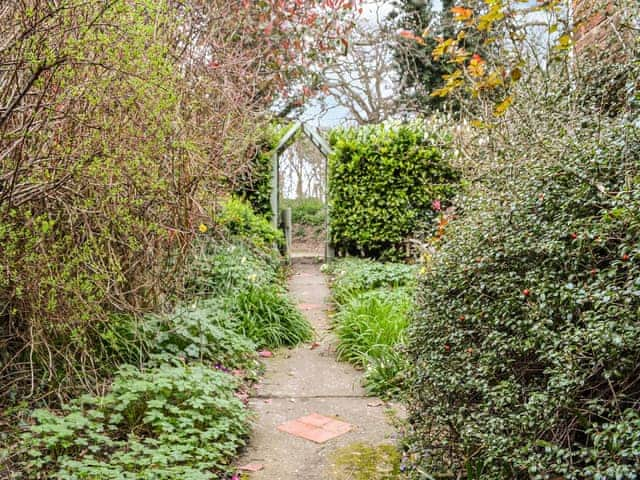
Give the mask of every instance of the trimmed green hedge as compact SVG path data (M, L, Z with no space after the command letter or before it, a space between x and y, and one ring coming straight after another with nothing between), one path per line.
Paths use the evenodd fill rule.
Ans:
M635 479L640 467L640 132L637 128L613 135L599 144L580 144L554 167L539 167L519 190L519 199L507 205L469 203L464 210L470 213L452 223L445 243L419 288L420 309L410 331L409 349L414 367L409 395L410 420L414 432L408 440L417 478L522 479Z
M421 231L431 231L436 212L432 204L437 199L443 207L456 191L460 175L446 162L440 147L435 146L426 135L424 126L420 123L394 125L380 125L351 129L335 129L330 136L333 152L329 160L329 181L332 235L335 246L343 253L391 260L403 258L404 253L402 245L407 238Z

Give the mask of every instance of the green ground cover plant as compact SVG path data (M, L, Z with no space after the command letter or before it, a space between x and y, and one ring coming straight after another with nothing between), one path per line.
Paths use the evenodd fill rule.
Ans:
M432 232L434 219L441 208L445 208L459 186L459 173L450 166L445 153L448 146L429 136L421 122L407 124L384 124L348 129L338 129L331 132L330 139L333 151L329 159L329 197L332 240L337 249L346 254L391 260L403 259L407 253L403 243L410 237Z
M351 363L366 370L364 381L365 387L371 394L386 397L399 395L402 389L404 372L408 367L405 357L401 351L406 340L406 331L413 308L413 298L417 267L402 264L382 263L364 259L343 259L335 262L329 269L332 279L332 297L338 309L334 317L334 328L339 340L337 350L338 358Z
M416 283L418 267L399 263L383 263L368 259L350 258L344 258L333 263L328 269L328 273L332 275L331 288L333 301L341 306L353 297L367 291L387 287L391 288L404 287L410 288Z
M190 361L198 361L224 368L228 370L241 369L251 378L260 370L256 352L257 345L248 337L229 328L231 323L230 314L220 299L214 297L189 306L180 306L173 313L155 317L146 323L154 343L153 354L170 355Z
M130 366L122 367L117 373L109 393L102 396L85 395L65 405L59 414L46 410L36 410L32 416L37 422L22 437L22 445L29 459L23 465L26 478L90 479L94 480L217 479L230 471L229 461L243 444L248 431L247 413L242 402L234 395L239 382L232 376L199 363L188 365L178 362L141 370Z
M637 317L640 310L640 131L637 126L611 127L597 139L586 137L572 145L558 163L531 168L508 202L499 206L485 201L466 203L467 217L453 223L447 240L418 289L419 308L410 330L409 350L413 367L409 391L410 423L414 430L409 442L418 468L415 473L429 472L434 477L462 472L469 478L496 479L634 479L640 470L640 324Z

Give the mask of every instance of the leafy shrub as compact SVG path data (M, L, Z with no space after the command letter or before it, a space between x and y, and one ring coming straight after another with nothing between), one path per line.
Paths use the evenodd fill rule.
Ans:
M292 208L292 223L313 226L320 226L324 225L325 219L325 209L324 204L321 200L313 198L303 198L299 199L285 199L282 204L283 208Z
M332 298L338 305L342 305L358 294L383 287L400 287L405 286L410 287L414 285L417 277L417 267L398 263L382 263L366 259L348 258L337 260L326 269L332 276L331 288L332 292Z
M430 229L435 213L431 203L435 200L440 200L442 205L455 193L459 175L452 169L444 158L441 149L431 142L420 123L413 124L369 126L355 129L339 129L332 132L330 140L334 150L329 160L330 218L334 246L345 253L392 260L404 257L403 242L419 230Z
M226 369L244 369L249 377L259 370L259 364L256 353L256 345L248 338L222 326L231 324L229 312L225 309L220 299L213 298L198 303L194 306L186 306L178 308L174 313L155 317L155 321L149 322L154 334L157 353L164 353L183 358L190 361L206 361Z
M165 364L159 367L143 371L130 367L120 369L109 393L102 397L84 396L64 406L62 414L58 415L46 410L36 410L32 416L36 421L23 436L25 452L31 458L25 460L23 465L27 478L94 479L106 480L205 479L214 479L230 469L227 462L244 443L244 438L248 432L247 415L241 401L234 396L237 381L232 376L199 364L173 366Z
M255 284L260 285L277 284L281 282L279 270L279 259L274 256L272 251L266 252L255 251L243 244L234 244L228 245L212 242L204 245L192 264L188 287L191 294L201 296L220 295L245 289L249 286Z
M226 326L231 328L254 341L258 346L274 348L284 346L292 346L313 339L313 328L292 303L281 289L271 286L252 285L229 297L227 306L232 316L232 322Z
M239 199L233 197L226 200L223 204L216 218L217 223L223 228L230 238L238 241L247 242L255 248L265 250L271 248L275 244L282 244L284 240L283 233L279 230L274 228L271 223L266 217L256 214L248 203Z
M45 4L30 0L0 8L0 37L7 39L2 48L3 67L0 71L0 271L0 333L7 356L3 371L0 403L29 394L34 386L42 393L72 394L75 388L99 383L99 377L110 374L123 353L108 360L101 335L110 329L111 314L135 316L149 311L180 288L185 258L194 237L193 213L213 206L223 178L232 181L247 145L251 143L256 110L265 105L267 94L258 99L251 90L233 86L233 98L220 94L231 78L198 66L202 52L185 44L184 32L210 25L209 38L218 38L230 56L217 59L223 65L236 65L238 51L250 52L257 43L240 41L239 37L229 34L248 13L225 8L228 2L219 2L197 15L184 15L184 5L165 1L104 3L73 0ZM263 63L243 70L242 77L261 78L269 82ZM225 135L210 135L223 123Z
M260 136L256 143L255 152L251 157L248 167L239 179L239 185L236 189L236 194L250 204L256 213L260 215L271 215L272 169L272 152L278 145L280 141L293 125L289 124L270 123L259 132Z
M581 141L556 165L534 169L528 182L518 190L519 197L509 204L467 204L467 216L452 224L448 240L419 287L420 311L410 330L409 350L414 364L410 392L410 421L414 429L410 443L423 479L446 475L488 479L604 478L634 479L640 470L640 324L637 317L640 310L640 136L637 127L621 132L613 130L598 143Z

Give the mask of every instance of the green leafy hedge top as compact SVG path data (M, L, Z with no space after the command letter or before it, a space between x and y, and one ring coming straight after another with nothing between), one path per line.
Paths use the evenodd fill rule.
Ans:
M403 257L402 242L419 230L429 229L435 213L431 203L437 200L443 205L455 192L459 176L443 157L441 150L429 140L421 123L412 124L380 125L351 129L339 129L332 132L330 140L334 150L329 160L330 178L329 182L332 238L337 248L345 253L390 259L397 259Z

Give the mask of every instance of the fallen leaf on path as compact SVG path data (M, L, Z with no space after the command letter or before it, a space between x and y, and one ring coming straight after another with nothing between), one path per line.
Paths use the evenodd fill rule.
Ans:
M271 351L267 350L263 350L257 353L262 358L269 358L273 357L273 353Z
M272 403L272 399L265 399L264 402L266 404L270 404Z
M311 345L310 349L313 350L321 346L322 345L318 342L313 342Z
M264 464L251 463L246 465L239 467L239 470L242 471L253 472L257 472L264 469Z
M375 401L377 402L370 402L366 405L369 407L379 407L384 405L384 402L380 401Z

